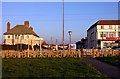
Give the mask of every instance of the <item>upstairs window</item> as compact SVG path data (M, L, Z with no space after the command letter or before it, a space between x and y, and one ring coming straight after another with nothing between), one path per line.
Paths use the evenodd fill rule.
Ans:
M120 29L120 25L119 24L118 29Z
M104 26L101 26L101 29L104 29Z
M106 34L103 34L103 37L106 37Z
M12 39L14 39L14 35L12 35Z
M27 35L27 38L29 38L29 35Z
M17 35L15 35L15 39L18 39L20 37Z
M7 37L10 38L10 36Z
M113 37L114 35L115 34L111 33L110 32L109 37Z
M109 29L112 29L112 26L109 26Z
M21 39L24 39L24 35L23 36L22 34Z
M120 37L120 32L118 32L118 36Z
M106 33L101 32L103 33L100 34L100 37L103 37L101 38L106 37Z
M104 38L103 37L103 31L100 35L100 37Z

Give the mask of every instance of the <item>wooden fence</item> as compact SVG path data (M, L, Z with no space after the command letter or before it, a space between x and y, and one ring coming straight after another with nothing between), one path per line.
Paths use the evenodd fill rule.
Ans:
M120 50L105 50L91 49L83 49L81 50L77 50L79 51L74 50L68 51L70 50L63 50L65 51L61 50L57 51L49 50L43 50L41 54L40 53L39 51L34 51L30 50L28 54L28 51L27 50L20 52L22 51L7 50L0 51L0 56L3 58L37 58L42 57L46 58L47 57L51 57L55 58L58 57L56 58L65 57L71 57L80 58L88 56L94 57L92 58L98 57L113 56L120 56Z

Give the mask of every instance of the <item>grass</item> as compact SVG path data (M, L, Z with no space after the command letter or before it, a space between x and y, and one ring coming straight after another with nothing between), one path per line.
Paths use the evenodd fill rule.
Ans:
M7 78L11 77L20 78L20 77L25 78L35 77L44 78L49 77L47 78L51 77L64 78L70 77L69 78L81 77L90 78L94 79L93 78L97 79L95 78L97 77L104 78L105 76L96 70L90 65L86 63L82 60L78 58L38 58L26 59L28 58L22 59L16 59L18 58L14 59L10 58L8 59L3 59L2 62L2 74L3 78L4 78L8 77Z
M110 56L106 57L101 57L95 58L99 60L107 63L115 66L120 67L120 56Z

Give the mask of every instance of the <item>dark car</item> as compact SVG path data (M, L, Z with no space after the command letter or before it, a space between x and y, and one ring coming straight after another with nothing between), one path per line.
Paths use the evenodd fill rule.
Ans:
M120 50L120 46L114 46L112 49Z

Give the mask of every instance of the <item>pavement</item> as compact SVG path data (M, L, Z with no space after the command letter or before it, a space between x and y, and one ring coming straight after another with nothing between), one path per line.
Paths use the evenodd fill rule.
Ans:
M94 59L90 57L84 57L83 60L90 64L96 69L108 77L108 78L113 79L120 79L120 68L113 66L104 62L102 62L98 60Z

